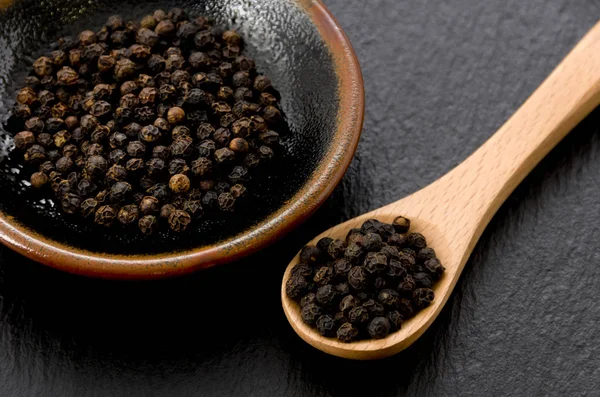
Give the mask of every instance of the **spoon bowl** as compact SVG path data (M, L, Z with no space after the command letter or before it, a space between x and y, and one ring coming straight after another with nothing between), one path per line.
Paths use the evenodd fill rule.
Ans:
M411 231L419 232L426 236L428 245L436 251L438 258L446 269L445 273L436 283L434 287L436 297L430 306L420 311L413 317L403 322L400 330L383 339L377 340L364 340L351 343L344 343L332 338L323 337L315 329L303 322L300 312L300 307L297 302L287 297L285 290L285 283L289 279L293 267L298 263L299 253L295 257L285 271L281 292L284 311L288 320L298 335L304 340L315 347L329 354L352 359L375 359L390 356L406 348L425 332L444 305L449 295L444 291L451 291L460 274L459 263L453 260L450 254L452 248L443 231L436 223L419 213L417 196L409 196L391 206L387 206L352 219L344 223L335 226L311 240L307 245L315 245L323 237L335 238L344 240L348 232L354 228L359 228L367 219L377 219L385 223L392 223L393 219L399 215L405 216L411 220Z
M324 337L302 321L298 304L286 296L285 287L293 266L298 263L299 254L292 260L284 274L281 292L283 309L292 327L306 342L327 353L350 359L377 359L395 354L407 347L422 335L433 322L449 298L474 247L485 228L500 206L514 189L533 168L567 133L600 103L600 23L597 23L512 117L486 142L461 164L427 187L401 200L335 226L318 236L309 243L314 245L321 237L344 238L351 228L360 227L365 220L372 218L389 223L397 216L401 215L411 219L411 230L422 233L446 269L444 275L434 286L435 298L431 305L404 322L401 329L383 339L341 343L337 339Z

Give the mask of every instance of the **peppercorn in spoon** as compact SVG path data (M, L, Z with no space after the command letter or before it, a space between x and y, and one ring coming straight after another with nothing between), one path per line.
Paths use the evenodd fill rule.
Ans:
M284 311L291 325L301 338L313 346L327 353L350 359L379 359L398 353L419 338L435 319L448 299L478 239L496 211L513 190L543 157L578 123L600 103L600 23L597 23L586 35L512 117L486 142L462 163L434 183L407 197L331 228L313 239L309 244L314 245L323 237L343 239L351 229L358 228L368 219L374 218L390 224L399 214L411 219L411 229L424 235L446 270L444 275L433 287L435 297L431 304L403 323L401 329L383 338L344 343L334 338L323 337L313 328L303 322L298 304L286 295L286 282L290 277L292 268L298 263L299 254L292 260L285 272L281 294Z

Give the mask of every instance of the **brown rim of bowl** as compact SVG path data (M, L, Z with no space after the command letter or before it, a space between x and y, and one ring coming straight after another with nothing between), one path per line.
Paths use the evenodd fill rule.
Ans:
M364 113L364 88L359 63L349 40L330 12L320 0L295 0L311 18L331 51L339 81L340 102L337 127L332 146L326 156L327 161L321 163L314 172L312 178L282 207L252 229L224 241L195 249L170 253L150 255L121 255L98 253L76 248L51 240L24 226L12 217L0 212L0 242L24 256L54 268L76 274L94 277L116 279L153 279L180 275L238 259L261 249L291 230L315 212L330 195L345 173L352 159L358 144L362 128Z

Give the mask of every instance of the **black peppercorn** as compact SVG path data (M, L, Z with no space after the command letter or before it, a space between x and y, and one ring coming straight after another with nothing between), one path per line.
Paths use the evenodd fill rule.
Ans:
M355 244L349 244L344 252L344 258L350 262L352 264L356 264L360 263L365 253L365 251L359 246Z
M405 235L400 234L396 233L392 233L387 239L388 244L398 247L403 247L406 241L406 239Z
M145 153L146 149L145 144L140 141L130 141L127 146L127 153L132 157L143 157Z
M316 270L314 275L313 280L317 285L322 286L327 284L332 280L333 276L333 269L330 267L326 266L322 266Z
M141 201L139 204L139 210L142 214L146 215L154 213L158 211L159 209L159 203L158 199L152 196L145 196Z
M246 168L242 166L236 166L232 169L231 173L228 176L229 180L234 184L235 184L249 180L249 176L247 168Z
M35 90L37 90L40 86L40 81L38 77L36 76L26 76L24 80L25 85L34 89Z
M335 323L334 318L329 315L322 315L317 319L316 324L317 329L319 333L323 336L332 336L335 332Z
M92 195L97 189L97 187L95 183L88 179L82 179L78 182L77 187L77 192L80 196L85 197Z
M244 87L250 87L252 83L248 72L246 71L238 71L233 75L232 79L232 83L235 88Z
M109 136L110 134L110 129L106 126L104 125L100 125L96 127L96 128L90 135L90 141L95 144L100 144L105 142ZM55 144L56 142L56 137L55 139Z
M134 76L136 68L136 66L134 62L127 58L120 58L116 63L114 67L114 74L115 78L119 81L125 81Z
M231 161L235 159L235 153L231 150L228 148L223 148L216 150L214 156L215 161L220 164Z
M169 186L173 193L178 194L187 192L190 188L190 181L188 177L183 174L176 174L171 177L169 182Z
M73 214L79 211L81 205L82 199L77 195L72 193L68 193L63 195L61 199L61 206L63 211L68 214Z
M110 104L108 102L104 101L96 101L90 110L90 113L94 116L98 118L106 116L110 113L112 108Z
M159 200L159 201L163 201L163 202L168 200L170 196L170 191L167 185L162 183L156 183L156 184L148 189L147 188L147 193L153 196Z
M28 87L23 87L17 94L16 100L18 104L30 105L34 103L37 99L36 93L32 88Z
M183 135L185 136L181 136L172 143L169 148L170 150L170 154L174 157L183 157L187 156L192 152L193 144L193 140L191 137Z
M139 135L139 139L144 142L147 143L151 143L156 141L160 139L162 135L159 129L153 125L148 125L144 127L140 131Z
M323 237L317 242L316 247L322 251L320 252L327 252L329 245L333 240L332 238L328 237Z
M177 124L182 121L185 117L185 112L179 107L173 107L167 111L167 119L170 123L174 125Z
M377 299L380 303L389 308L396 309L399 304L400 297L398 293L394 290L390 289L384 289L379 292Z
M356 290L362 290L367 288L369 279L369 274L365 268L361 266L355 266L349 271L348 276L348 284Z
M360 305L349 310L348 315L349 322L355 325L360 325L365 323L369 321L369 311Z
M120 223L124 225L128 225L133 223L138 220L139 214L138 209L136 205L124 205L119 211L117 217Z
M15 105L13 109L13 114L16 118L21 119L27 119L31 117L32 113L30 108L26 105ZM41 106L40 109L42 108Z
M338 329L336 333L338 339L343 342L348 343L353 341L358 338L359 332L357 328L353 324L346 322L341 325Z
M157 178L164 174L166 170L166 166L165 161L159 158L153 158L146 162L146 168L149 176L153 178Z
M380 252L384 254L389 259L399 259L400 254L397 248L393 246L387 245L388 246L383 246L380 250Z
M112 185L110 189L109 198L110 202L114 204L119 204L124 202L132 192L132 188L130 184L126 182L120 181Z
M62 173L66 173L72 168L74 164L73 160L69 157L61 157L56 163L56 169L57 171Z
M359 304L358 300L353 296L352 295L348 295L343 298L342 299L339 304L339 310L346 313L350 311L352 309L358 306Z
M269 78L265 76L261 75L260 75L255 78L253 85L253 87L255 90L260 92L265 91L271 88L271 82Z
M153 215L146 215L139 219L138 224L140 230L144 235L148 235L152 234L155 230L157 226L158 222L156 217Z
M171 134L172 139L175 141L178 139L185 137L190 137L191 135L190 129L188 127L179 125L180 126L175 126L172 131Z
M61 157L60 152L57 150L51 150L47 152L47 156L48 160L56 162L54 161L56 161Z
M108 167L108 163L106 159L99 155L91 155L87 160L85 166L85 170L87 174L93 177L99 176L105 173Z
M157 34L153 31L147 28L143 27L137 31L136 38L136 43L141 44L151 47L155 46L158 42L159 39Z
M31 175L30 180L32 187L39 189L43 187L49 182L49 178L48 177L45 173L41 172L36 172Z
M37 117L32 117L25 122L25 126L26 130L31 132L35 134L39 134L43 132L45 127L45 123L44 122L41 118Z
M209 208L213 208L217 206L218 204L218 195L216 192L208 190L205 194L201 201L203 205Z
M438 258L433 258L426 261L425 260L424 266L426 271L428 271L432 278L435 280L439 279L443 273L444 273L445 269L441 264L441 263Z
M259 155L261 159L265 160L269 160L273 158L274 154L273 150L270 147L266 146L260 146L259 149Z
M298 275L292 275L286 283L286 293L290 298L295 299L300 298L302 294L306 292L308 284L304 276ZM307 306L307 304L316 304L316 296L315 299L310 302L305 302L301 307Z
M235 203L235 199L232 194L228 192L224 192L224 193L219 194L218 199L219 209L220 207L221 211L229 212L233 211Z
M318 262L322 258L323 254L321 250L317 247L308 245L303 248L300 252L299 257L300 262L308 264L314 264Z
M41 146L36 144L32 144L26 151L24 155L24 160L29 163L36 164L40 163L46 160L47 158L45 149Z
M81 204L80 208L82 216L86 218L95 213L98 207L98 201L93 198L89 198L84 200Z
M171 204L166 204L162 206L160 210L160 217L168 220L172 212L176 210L176 208Z
M326 284L319 287L316 293L317 300L322 307L327 307L331 306L336 303L337 297L338 297L338 293L334 286L330 285L331 284Z
M168 171L170 175L180 174L184 174L188 172L189 171L189 167L187 165L186 161L180 158L176 158L172 160L171 160L168 165Z
M97 143L90 144L90 142L87 142L87 145L82 144L82 148L85 150L85 154L89 157L90 156L99 155L99 156L103 154L103 147L101 144Z
M291 273L293 275L299 275L304 277L308 277L312 276L313 270L311 266L310 265L302 264L298 263L300 264L297 264L292 268Z
M434 293L432 289L426 288L419 288L414 291L413 295L413 299L414 303L417 308L422 309L428 307L434 298Z
M203 215L204 213L200 200L187 200L182 203L181 209L187 213L194 219L200 219Z
M371 274L384 272L387 267L387 258L384 254L377 252L369 252L366 257L363 264L366 270Z
M381 237L379 234L373 233L366 233L363 238L362 243L363 248L368 251L379 251L382 247L383 242Z
M392 224L397 233L398 233L402 234L407 232L410 228L410 220L402 216L398 216L393 220Z
M43 172L45 174L49 176L51 172L55 170L54 164L50 161L44 161L39 167L39 172Z
M241 184L236 184L230 188L230 192L235 199L237 199L241 197L245 197L246 195L247 190L245 186Z
M344 254L346 247L346 243L342 240L337 239L331 241L327 248L327 253L332 259L336 259L339 258L344 255Z
M222 193L229 192L230 190L230 186L227 182L223 181L219 181L214 187L214 189L217 193L221 194Z
M407 272L407 268L399 261L395 259L391 258L393 259L389 259L388 266L385 271L388 276L395 277L399 278L404 276Z
M177 232L181 232L185 230L191 222L191 218L189 214L185 211L181 210L175 210L170 213L168 218L168 222L169 226L173 231Z
M109 205L103 205L96 210L95 216L95 220L96 224L107 227L111 226L113 222L117 215L117 208L113 206Z
M24 150L35 143L36 139L35 140L35 135L30 131L24 131L17 133L14 137L14 141L16 148L20 150Z
M259 101L261 105L266 106L277 106L277 99L271 93L267 92L262 92L260 95Z
M336 260L335 261L333 265L334 273L335 277L341 280L347 280L348 274L352 268L352 264L348 261L345 259L341 258Z
M58 180L53 181L51 186L57 198L61 198L65 195L71 192L71 184L68 180L64 179L62 180L56 179Z
M429 247L425 247L419 251L417 255L417 259L422 262L425 262L430 259L436 258L436 254L434 250L433 249Z
M40 77L48 76L48 75L52 74L53 70L53 62L50 58L43 56L39 58L33 63L33 69L36 74Z
M371 338L376 339L380 339L384 338L389 334L391 327L390 323L388 319L384 317L374 317L370 322L367 327L368 332Z
M385 309L383 305L373 299L367 299L369 300L365 300L362 306L368 310L371 316L372 317L379 316L383 316L385 313Z
M144 28L153 29L154 29L157 23L157 20L151 15L145 15L147 16L143 17L140 23L140 26Z
M415 282L417 288L430 288L434 285L433 284L431 277L426 273L422 272L418 272L413 275L413 278Z
M307 305L312 303L313 304L317 304L316 295L316 294L312 292L308 292L300 301L300 307L302 308ZM299 284L303 283L302 282L301 279ZM304 282L306 282L305 279Z
M415 281L411 275L406 275L402 281L398 284L397 290L402 294L412 294L416 287L416 285Z
M310 325L314 325L317 319L322 313L322 308L315 303L309 303L304 306L301 310L301 315L304 322Z

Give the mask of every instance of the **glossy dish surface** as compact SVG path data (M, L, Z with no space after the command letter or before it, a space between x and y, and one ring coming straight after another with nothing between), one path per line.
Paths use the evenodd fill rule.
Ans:
M364 97L361 72L350 43L327 9L319 1L301 0L256 1L251 4L240 0L159 2L112 1L108 0L94 2L57 0L48 2L18 1L0 15L0 55L5 61L0 63L0 93L0 129L5 156L7 144L5 127L15 95L32 62L61 35L74 34L89 27L97 30L108 17L117 12L127 19L137 19L157 8L181 7L190 13L210 16L219 24L241 30L246 44L246 52L256 60L259 71L269 75L282 97L281 103L290 129L282 138L285 150L269 173L255 180L251 186L253 194L241 204L235 213L226 217L204 219L188 232L180 235L164 232L148 237L119 234L117 229L108 230L95 226L87 226L63 215L52 203L35 195L22 183L18 168L4 157L0 177L0 237L2 243L39 262L68 272L104 278L157 278L186 273L197 269L231 261L258 250L286 233L315 211L330 194L345 172L356 149L363 121ZM63 30L53 33L56 26Z

